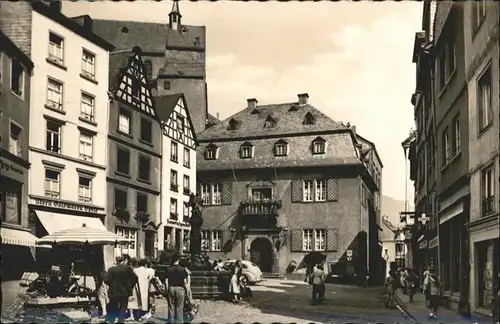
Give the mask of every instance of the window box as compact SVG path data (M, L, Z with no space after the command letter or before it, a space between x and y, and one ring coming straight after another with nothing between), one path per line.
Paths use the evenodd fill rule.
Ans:
M178 220L178 213L171 212L170 214L170 218L174 220Z
M130 212L124 207L116 206L112 214L122 221L128 222L130 219Z
M176 184L171 184L170 187L171 190L177 192L178 192L178 185Z
M136 214L135 218L139 221L144 223L148 221L150 217L150 214L148 212L144 211L137 211Z

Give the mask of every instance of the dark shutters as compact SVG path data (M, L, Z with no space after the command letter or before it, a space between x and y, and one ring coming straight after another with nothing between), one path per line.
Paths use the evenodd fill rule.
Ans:
M328 230L327 228L326 239L326 248L327 252L331 252L339 250L338 249L338 229L334 228L329 228Z
M293 180L291 186L291 201L294 202L302 202L303 198L303 187L302 180Z
M224 205L231 205L232 203L232 183L228 182L229 183L224 183L222 184L221 203Z
M327 200L330 201L337 201L338 199L338 194L339 190L338 187L339 187L337 178L332 178L327 180Z
M228 253L226 252L230 252L232 249L232 233L230 229L226 229L222 231L221 235L222 251Z
M290 238L291 244L291 252L301 252L302 250L302 230L300 229L293 229L291 232L291 240Z

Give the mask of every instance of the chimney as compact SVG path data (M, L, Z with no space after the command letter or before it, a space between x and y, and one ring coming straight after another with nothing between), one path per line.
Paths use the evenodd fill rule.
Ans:
M258 101L257 99L253 98L249 99L247 99L247 108L251 109L255 109L257 105Z
M355 136L356 134L356 126L354 125L353 124L350 128L354 134Z
M216 114L216 117L219 121L220 119L220 115L218 111Z
M309 95L306 93L301 93L303 94L298 94L297 97L298 97L298 101L299 105L304 105L308 103L308 101Z

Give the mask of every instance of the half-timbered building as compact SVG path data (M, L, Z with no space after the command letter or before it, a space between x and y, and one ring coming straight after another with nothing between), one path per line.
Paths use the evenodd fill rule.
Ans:
M376 213L367 212L368 199L378 190L378 186L364 161L368 151L375 151L375 146L370 142L362 146L353 128L334 121L308 103L308 94L299 94L298 102L264 105L257 105L257 99L248 99L248 106L225 120L198 134L197 160L199 192L203 202L202 248L213 258L233 258L250 260L259 265L263 272L274 273L292 272L309 253L318 252L326 256L326 271L341 274L360 274L367 270L377 273L379 265L371 266L378 260L370 260L369 248L380 250L377 239L373 245L368 239L372 230L370 218L376 218ZM373 235L379 236L377 228Z
M114 248L114 255L128 254L133 257L155 257L156 253L157 230L160 222L160 175L162 153L161 144L161 129L155 109L154 99L146 79L145 67L142 61L140 48L136 47L130 52L115 52L110 55L110 94L111 98L110 109L108 142L109 148L109 158L107 182L108 200L108 218L107 224L108 229L129 238L132 242Z
M183 94L176 94L155 97L156 108L163 132L162 151L163 157L162 161L161 206L161 226L158 231L158 249L174 248L181 253L188 249L190 224L189 220L191 212L188 206L189 196L196 186L196 140L195 129Z

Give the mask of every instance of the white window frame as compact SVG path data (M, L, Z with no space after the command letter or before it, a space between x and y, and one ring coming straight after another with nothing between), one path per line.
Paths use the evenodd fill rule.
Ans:
M117 244L115 247L115 257L121 256L127 253L131 257L137 257L137 230L132 228L116 226L115 229L115 233L120 236L130 240L129 243Z
M326 233L327 235L326 229L315 229L314 232L314 251L326 251Z
M78 189L79 202L86 203L91 203L92 201L92 178L85 176L79 175L78 180ZM89 181L89 182L88 186L84 185L83 186L79 180L84 179Z
M204 231L201 231L201 247L202 251L210 251L211 247L211 241L210 243L211 236L211 232L206 230L202 230Z
M177 199L173 198L171 198L170 201L170 214L176 214L178 217L178 203Z
M205 149L205 159L210 160L216 159L216 148L210 147Z
M183 175L183 189L186 189L190 190L190 179L189 175Z
M278 156L286 156L287 154L287 144L282 143L278 143L277 145L276 143L275 154Z
M178 143L172 140L171 143L170 157L171 161L179 162L178 161Z
M183 205L183 217L189 217L189 208L190 208L187 203L188 202L184 202Z
M241 158L252 158L253 156L253 147L249 145L245 145L241 147Z
M55 33L51 32L49 32L49 43L48 56L50 60L62 65L64 64L64 47L65 39L61 36ZM54 36L60 39L60 44L55 43L50 40L51 36Z
M183 164L184 166L189 168L190 166L190 149L186 147L184 147L183 154Z
M488 66L477 80L477 104L478 110L479 128L479 132L483 131L486 128L493 122L492 87L492 68L490 63Z
M222 249L222 238L221 231L220 231L214 230L216 231L211 231L211 251L221 251Z
M450 158L450 146L449 133L449 129L446 129L445 133L444 134L444 147L445 153L444 157L445 165L449 162Z
M324 179L316 179L315 181L314 179L315 186L314 184L315 196L315 201L326 201L327 191L327 181Z
M57 151L49 150L52 152L60 154L62 150L62 126L58 124L55 122L47 120L47 123L50 122L57 126L58 127L58 131L57 132L48 129L47 124L46 127L46 133L50 133L51 147L50 145L51 148L55 147L54 144L56 136L57 136L58 140L58 144ZM45 143L48 144L50 143Z
M314 180L303 180L303 201L307 202L311 202L314 201Z
M453 124L454 122L453 126L455 147L454 148L455 152L454 153L455 155L461 152L461 145L460 122L460 116L458 116L454 119Z
M93 122L95 118L94 113L95 115L95 97L87 93L83 92L81 94L81 102L80 117L85 120Z
M44 184L45 192L45 196L53 198L60 198L60 192L61 172L58 170L49 169L45 169L45 180ZM57 175L57 179L48 178L47 175L48 170L50 172L54 172L54 175Z
M82 160L92 162L93 160L93 136L89 134L82 132L80 133L79 144L79 158Z
M200 185L201 193L201 197L203 205L211 205L211 184L202 184Z
M212 205L221 205L222 203L222 184L220 183L215 183L211 185L211 199Z
M303 229L302 232L302 250L305 251L313 251L313 240L314 230L310 229Z
M127 116L120 111L119 113L118 126L118 130L123 133L128 134L132 133L131 132L131 118L128 116ZM128 112L130 113L131 112L127 110L127 112Z
M93 53L83 48L82 53L82 74L93 79L95 78L95 67L96 55Z
M47 83L47 91L46 106L59 111L64 111L63 98L64 91L64 87L63 83L59 81L49 77Z
M326 142L325 142L321 140L317 140L313 142L313 153L316 154L322 154L326 152Z
M10 80L9 80L11 92L17 96L18 97L22 99L24 98L25 82L25 72L24 68L22 64L19 60L15 59L11 59L10 70ZM15 86L19 88L14 90L14 86L12 76L13 78L15 63L19 68L19 75L18 84Z
M10 123L9 130L9 152L14 155L17 156L21 155L22 151L22 148L20 143L21 141L21 135L23 130L20 126L15 123L11 121ZM19 133L18 134L14 134L13 130L13 126L19 129Z

